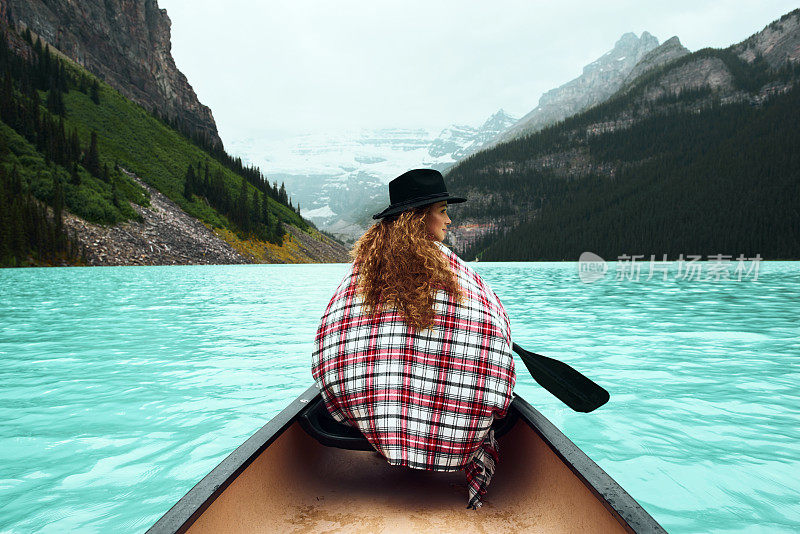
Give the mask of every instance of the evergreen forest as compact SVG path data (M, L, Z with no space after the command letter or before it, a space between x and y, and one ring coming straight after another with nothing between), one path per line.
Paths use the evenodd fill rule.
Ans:
M503 222L482 238L460 251L466 258L496 261L563 260L575 262L583 251L591 251L606 259L635 254L676 257L680 254L761 256L766 259L800 259L800 86L800 65L794 63L771 70L759 56L751 65L726 50L704 49L649 73L610 100L531 135L505 143L465 159L451 170L447 178L455 190L476 200L459 209L458 217ZM679 63L711 55L722 58L733 72L737 90L753 96L767 82L788 88L757 103L750 98L725 104L717 93L707 88L692 89L647 102L640 97L648 84ZM585 167L559 172L536 161L561 157L584 160ZM588 131L591 124L620 121L621 117L637 117L635 121L598 134Z

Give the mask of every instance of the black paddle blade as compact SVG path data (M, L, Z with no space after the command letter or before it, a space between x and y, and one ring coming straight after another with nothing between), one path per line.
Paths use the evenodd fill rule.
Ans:
M514 343L512 348L520 357L533 378L544 388L575 411L587 413L593 411L607 402L611 396L606 390L568 365L560 361L527 351Z

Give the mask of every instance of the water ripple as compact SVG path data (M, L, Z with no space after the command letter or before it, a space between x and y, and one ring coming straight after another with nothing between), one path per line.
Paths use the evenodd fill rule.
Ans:
M318 320L347 267L343 265L247 265L26 269L0 269L0 466L0 531L141 532L150 526L206 473L311 383L309 357ZM518 392L535 405L640 502L669 532L791 532L800 530L797 472L800 468L800 326L796 318L800 292L799 262L764 262L757 281L734 283L604 281L587 285L578 281L575 263L475 264L498 294L511 315L513 339L525 348L565 361L609 389L612 401L592 414L576 414L540 388L518 360Z

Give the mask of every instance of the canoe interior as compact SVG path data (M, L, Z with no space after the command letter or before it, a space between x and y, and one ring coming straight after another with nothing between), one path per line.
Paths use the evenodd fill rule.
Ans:
M627 532L622 525L526 424L519 422L500 442L500 461L482 509L466 510L467 492L462 472L438 473L392 467L375 452L351 451L321 446L295 422L241 474L211 505L189 529L190 533L252 532L470 532Z
M641 506L538 411L517 396L510 407L520 419L499 441L500 461L482 508L475 510L466 509L467 493L463 472L431 472L391 466L375 451L347 450L323 446L300 427L300 418L319 397L317 388L311 387L221 462L148 530L148 534L187 532L195 533L326 532L604 532L666 532Z

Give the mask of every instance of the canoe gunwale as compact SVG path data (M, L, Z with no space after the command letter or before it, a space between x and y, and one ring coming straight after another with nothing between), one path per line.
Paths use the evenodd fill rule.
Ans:
M177 533L185 533L197 519L251 463L295 421L308 405L319 393L317 386L311 386L235 450L193 487L148 530L146 534Z
M291 425L296 422L305 410L321 394L315 385L310 387L236 449L193 487L148 530L146 534L181 533L186 531L243 471ZM531 429L535 431L555 454L560 458L626 530L638 533L663 533L667 532L617 482L592 460L541 413L520 397L515 395L511 406Z
M512 405L519 413L520 419L536 432L551 449L581 480L584 484L612 514L623 527L630 532L641 533L666 533L662 526L621 486L542 414L521 397L515 395Z

